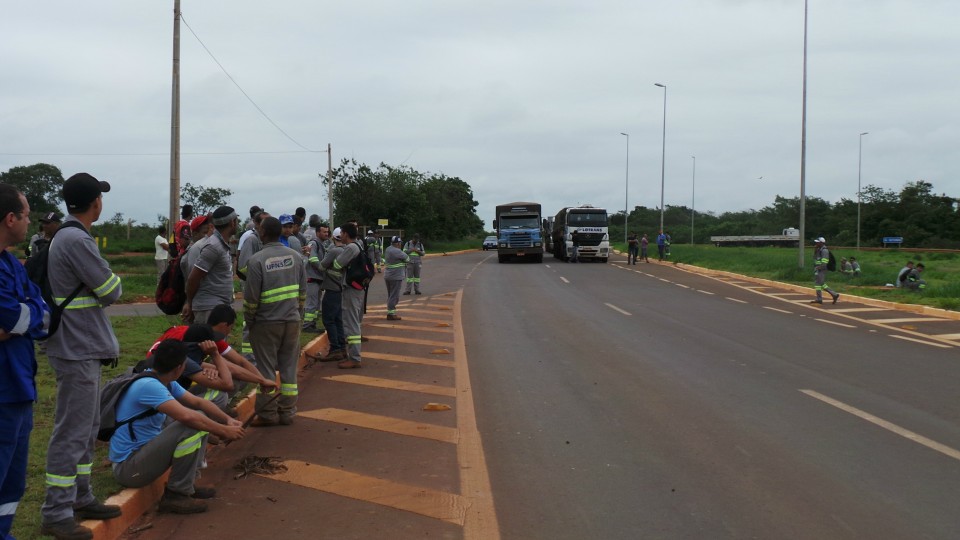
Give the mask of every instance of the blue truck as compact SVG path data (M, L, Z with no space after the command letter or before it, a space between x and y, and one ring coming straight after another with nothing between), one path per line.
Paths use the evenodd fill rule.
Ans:
M541 225L541 204L532 202L515 202L497 205L493 224L497 234L497 243L498 259L501 264L515 257L529 258L538 263L542 262L544 253L543 236Z

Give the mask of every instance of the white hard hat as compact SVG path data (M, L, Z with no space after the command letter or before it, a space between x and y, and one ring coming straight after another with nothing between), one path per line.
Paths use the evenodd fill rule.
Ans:
M336 227L333 232L332 234L333 238L338 239L340 239L341 235L341 229L340 227Z

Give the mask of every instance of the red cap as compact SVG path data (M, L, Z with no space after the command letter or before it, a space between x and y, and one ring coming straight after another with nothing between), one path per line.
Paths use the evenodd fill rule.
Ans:
M195 218L191 221L190 227L192 231L199 230L200 226L208 222L208 218L206 215L202 215Z

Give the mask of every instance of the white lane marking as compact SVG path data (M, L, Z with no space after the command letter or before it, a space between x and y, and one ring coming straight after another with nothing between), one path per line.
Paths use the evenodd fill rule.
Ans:
M887 308L868 307L864 308L836 308L831 310L832 312L837 313L847 313L866 312L887 311L891 311Z
M842 327L847 328L856 328L856 326L837 322L825 319L815 318L817 321Z
M677 283L674 284L676 285L683 288L689 289L692 288L688 286L683 284Z
M548 264L543 265L546 267L544 268L550 268L552 267Z
M793 312L785 310L767 306L763 306L765 310L766 309L786 314L793 314Z
M632 314L614 305L609 303L605 303L606 306L616 311L628 316L631 316Z
M562 281L565 283L571 283L567 279L561 276L560 279Z
M715 293L709 291L701 290L697 289L697 292L710 295L715 295Z
M728 297L724 297L728 300L733 301L738 303L747 304L748 302L739 299Z
M950 319L924 317L915 317L911 318L902 318L880 319L871 319L870 322L881 324L893 324L897 323L920 322L949 322Z
M937 343L914 338L904 336L900 335L890 334L890 337L903 340L909 341L941 348L952 348L950 345Z
M839 401L809 389L799 389L802 393L856 416L903 437L923 445L954 459L960 460L960 451L922 436L918 434L852 406Z
M931 337L934 337L947 340L960 340L960 333L956 334L944 334L934 335Z
M668 283L672 283L671 281L663 278L658 278L660 281Z

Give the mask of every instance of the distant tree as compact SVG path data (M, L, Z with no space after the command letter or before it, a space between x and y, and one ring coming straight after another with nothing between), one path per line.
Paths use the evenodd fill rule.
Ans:
M61 189L65 181L59 168L53 165L39 163L34 165L14 167L4 173L0 173L0 181L13 185L23 192L30 206L32 211L42 213L53 211L64 211L60 208L62 200Z
M190 183L187 183L182 186L181 193L181 201L184 205L189 204L193 206L195 216L205 215L210 213L218 207L226 205L229 198L233 193L230 189L214 187L195 186Z

